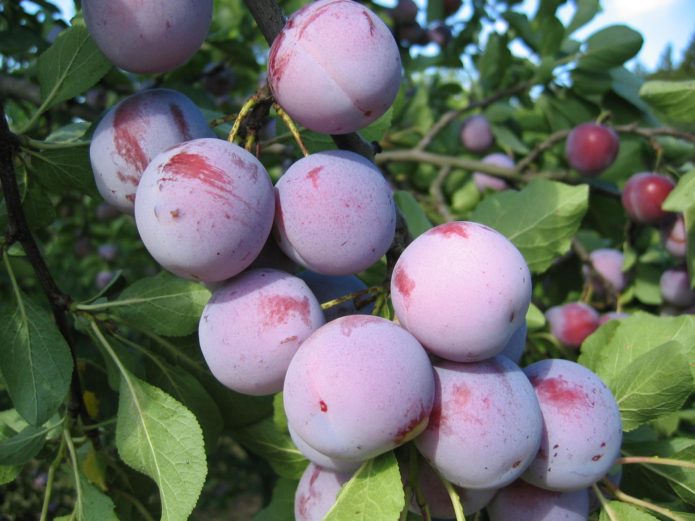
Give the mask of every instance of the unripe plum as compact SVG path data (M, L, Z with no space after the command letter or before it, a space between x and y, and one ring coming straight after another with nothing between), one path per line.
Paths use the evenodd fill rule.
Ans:
M434 375L426 352L413 336L393 322L374 316L352 315L328 322L303 342L291 362L285 379L284 402L288 423L300 438L313 448L330 457L345 460L362 461L387 451L417 436L427 425L434 397Z
M324 322L320 305L305 283L301 279L283 272L269 269L258 269L248 271L236 277L215 291L203 311L198 330L201 350L211 372L226 387L245 394L256 395L272 394L282 390L285 374L291 360L301 343Z
M288 431L293 442L297 449L301 452L303 456L314 464L331 471L338 472L354 472L361 465L362 461L351 461L332 458L324 454L313 448L302 439L289 424Z
M98 289L102 289L106 287L111 281L114 277L114 273L110 271L101 271L96 275L95 280L95 284Z
M459 486L472 489L486 489L502 487L520 477L536 455L540 446L543 422L537 398L528 380L520 368L505 356L498 356L481 362L465 363L440 362L434 365L436 386L435 402L429 424L425 430L415 441L418 450L445 478Z
M124 212L132 214L134 210L134 198L142 174L152 159L158 154L179 143L193 139L214 136L203 115L188 97L170 89L153 89L137 93L125 99L109 110L96 128L90 146L90 159L97 187L106 202Z
M494 139L490 124L486 117L482 115L477 115L469 118L463 122L460 129L459 136L462 145L470 151L478 153L482 152L492 146Z
M610 284L615 291L619 292L623 290L627 283L627 279L626 274L622 270L624 259L622 252L611 248L601 248L591 252L589 256L594 269L604 280ZM600 293L605 291L602 280L597 277L593 280L589 269L586 265L583 269L584 278L591 279L595 288Z
M487 510L491 521L587 521L589 513L589 494L587 488L569 492L559 492L542 489L529 484L520 479L500 490L488 506Z
M613 129L595 123L582 123L574 128L567 138L565 151L568 163L573 168L586 176L598 176L614 162L619 149L620 139Z
M395 207L390 188L378 169L369 161L353 152L336 150L316 153L299 160L290 167L276 184L276 197L275 236L281 249L294 261L310 270L329 275L344 275L357 273L374 264L388 249L394 237L396 216Z
M119 253L119 249L117 245L113 244L103 244L98 247L98 253L100 257L107 262L111 262L117 259Z
M588 305L581 302L574 302L552 307L546 311L545 315L550 327L551 333L564 345L571 348L579 348L585 339L595 331L599 325L599 316L598 312Z
M516 330L500 354L505 356L518 365L520 361L526 346L527 330L527 323L524 321L520 327Z
M212 16L214 0L83 0L82 5L85 22L90 34L100 49L112 63L125 70L136 73L160 73L169 71L185 63L201 46L207 35Z
M675 186L674 181L669 177L653 173L642 172L631 176L624 186L621 198L623 207L631 220L641 224L658 224L666 221L672 215L661 208L663 203Z
M305 281L320 303L324 303L359 291L367 289L367 285L354 275L336 276L324 275L309 271L303 271L297 275ZM339 317L356 314L371 314L374 307L373 303L357 308L355 303L359 304L362 299L359 298L355 300L349 300L330 308L323 310L327 321L333 320Z
M622 437L621 415L617 404L611 392L595 373L574 362L557 359L547 359L534 363L524 369L538 397L543 416L543 433L540 450L523 476L524 480L538 487L559 491L571 491L588 487L607 474L620 452Z
M320 0L309 4L293 14L271 46L268 66L270 87L275 98L291 117L309 129L322 133L341 134L353 132L366 126L386 112L393 102L399 89L401 77L401 63L398 47L390 31L377 15L364 6L350 0Z
M305 470L296 489L294 507L295 521L322 521L334 504L343 485L351 479L353 473L340 473L325 469L312 463Z
M483 192L487 189L497 191L501 191L509 188L507 182L502 179L480 172L474 172L472 177L474 183L480 192ZM482 162L493 165L508 168L514 168L515 164L511 158L505 154L499 153L493 153L483 158Z
M418 237L406 248L396 263L391 282L391 293L394 309L401 323L433 354L452 361L469 362L487 359L501 352L513 334L523 324L531 297L531 277L525 261L518 249L502 234L486 226L471 222L460 221L447 223L434 227Z
M206 138L186 142L171 148L155 157L143 174L136 194L135 217L139 234L147 250L166 269L182 277L207 282L214 282L227 279L239 273L248 266L260 252L270 232L274 213L274 197L272 183L264 167L254 156L238 146L220 139Z
M695 292L691 289L690 282L690 277L685 267L679 267L670 269L664 271L660 279L660 289L662 298L664 302L678 307L685 308L695 303Z
M687 234L685 226L685 222L682 214L678 214L672 222L666 224L662 230L662 241L666 250L674 257L680 259L685 258L687 253Z
M454 518L455 514L450 497L440 478L429 464L421 459L418 469L417 479L420 490L433 518ZM498 489L485 489L475 490L454 486L463 508L465 516L471 515L481 510L488 504ZM417 503L417 499L414 494L408 510L421 516L421 510ZM407 471L401 471L406 484L408 479Z

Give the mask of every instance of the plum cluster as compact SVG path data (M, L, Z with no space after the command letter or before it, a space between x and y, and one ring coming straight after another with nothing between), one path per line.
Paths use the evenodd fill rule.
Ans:
M395 265L391 282L391 299L400 326L375 316L348 315L321 326L302 343L290 363L283 388L289 431L299 450L312 462L305 472L295 495L295 515L298 520L322 519L333 504L340 489L361 462L411 440L424 459L416 479L433 516L452 517L451 506L439 476L456 486L467 513L474 513L489 504L490 519L536 519L534 512L572 512L575 520L588 518L588 487L607 474L619 454L623 434L618 407L610 391L594 373L576 363L557 359L545 360L521 369L511 357L518 361L526 339L525 315L531 299L530 271L519 251L499 232L474 222L443 223L418 237L404 251Z

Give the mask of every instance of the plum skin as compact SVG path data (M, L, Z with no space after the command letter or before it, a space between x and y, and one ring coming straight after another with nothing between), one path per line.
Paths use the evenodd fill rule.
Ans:
M686 268L682 266L680 267L672 268L664 271L660 278L660 290L663 301L668 304L682 308L687 307L695 303L695 292L691 289L690 282L690 277Z
M395 234L396 210L390 188L378 169L369 161L353 152L336 150L312 154L294 163L276 183L276 210L274 235L282 251L295 262L313 271L326 275L349 275L364 270L376 262L388 249Z
M201 46L207 35L212 17L214 0L83 0L82 5L86 25L90 34L100 49L113 64L127 71L137 73L160 73L169 71L185 63Z
M505 180L480 172L474 172L472 176L474 183L480 192L484 192L486 189L490 189L494 191L500 191L505 190L510 187ZM515 164L511 158L505 154L498 153L494 153L483 158L482 162L493 165L508 168L514 168Z
M659 224L665 222L673 215L661 208L663 203L675 186L674 180L666 176L647 172L643 172L632 175L625 184L621 197L622 204L629 218L633 221L640 224Z
M561 343L567 347L576 348L580 347L584 340L598 328L599 324L599 316L598 312L586 304L579 302L574 302L558 306L554 306L547 310L545 315L550 326L550 331Z
M434 375L427 354L415 338L398 325L379 317L360 315L351 315L328 322L304 341L290 363L285 380L283 396L288 423L298 436L312 448L332 458L351 461L363 461L394 448L418 435L427 425L434 398Z
M134 210L134 199L141 176L151 160L158 154L175 145L188 140L215 136L203 115L193 102L183 94L169 89L150 89L129 96L110 109L96 127L90 145L90 159L97 188L106 202L122 212L132 214Z
M572 168L587 176L596 176L600 174L614 162L618 152L620 140L614 130L596 123L582 123L574 128L567 138L565 151L568 162Z
M459 221L436 226L418 237L405 249L395 265L391 282L391 296L395 312L402 325L416 337L428 351L447 360L469 362L487 359L501 352L513 334L523 324L531 297L531 277L525 260L516 247L499 232L478 223Z
M270 268L245 271L215 291L203 311L198 331L201 350L214 377L227 387L241 393L253 395L273 394L282 390L285 374L292 358L302 341L325 322L319 303L306 284L300 278Z
M564 521L587 521L589 513L589 492L587 488L569 492L555 492L536 487L521 480L518 480L510 485L500 490L487 507L490 521L554 521L562 519Z
M627 278L625 274L622 270L624 259L622 252L611 248L601 248L591 252L589 256L592 264L597 273L601 275L612 287L615 291L619 292L623 290L627 283ZM593 285L600 291L605 291L602 280L592 280ZM586 266L583 270L585 278L591 279L591 272Z
M473 363L440 362L435 364L436 388L435 401L429 425L415 441L417 449L446 479L459 486L470 489L486 489L502 487L520 477L535 456L540 446L543 422L539 405L531 384L518 366L504 356L498 356L485 361Z
M319 0L304 7L293 14L271 46L268 67L268 82L275 99L291 117L304 126L317 132L333 134L346 134L363 128L386 112L393 102L399 89L401 78L401 62L398 47L389 29L372 11L352 0Z
M274 214L274 198L271 180L263 165L252 155L240 147L220 139L203 138L186 142L171 148L155 157L143 174L136 193L135 220L140 237L149 253L166 269L181 277L206 282L217 282L230 278L248 267L261 250L270 232Z
M527 366L524 370L536 392L543 416L543 433L540 450L522 477L526 481L538 487L556 491L571 491L588 487L606 475L620 453L622 438L622 426L619 408L612 393L595 373L577 363L558 359L546 359Z

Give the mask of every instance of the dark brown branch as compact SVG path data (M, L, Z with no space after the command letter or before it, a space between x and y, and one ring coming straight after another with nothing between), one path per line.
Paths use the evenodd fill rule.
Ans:
M245 4L251 13L268 44L271 45L284 26L286 19L282 10L275 0L244 0ZM338 148L352 151L361 155L374 162L374 150L372 146L355 133L341 135L331 135L331 137Z
M414 148L418 150L423 150L427 148L438 133L442 131L445 127L465 113L477 109L486 107L500 100L514 95L529 89L535 83L532 81L528 81L500 91L488 97L478 101L474 101L459 109L449 111L442 115L440 119L434 124L428 133L424 135L420 141Z
M652 139L659 136L667 136L688 141L695 144L695 134L693 134L675 129L669 128L656 128L638 127L636 123L631 124L612 127L617 133L626 133L638 135L647 139Z
M17 241L21 244L27 259L31 265L40 285L48 299L56 325L69 346L73 360L73 368L68 413L73 419L80 417L85 425L93 423L87 412L82 399L82 390L77 367L75 343L68 316L70 297L60 290L53 277L30 230L23 208L14 168L14 158L19 149L19 139L10 131L5 115L4 104L0 101L0 182L5 200L9 221L7 237L9 243ZM95 444L98 444L98 431L86 431Z

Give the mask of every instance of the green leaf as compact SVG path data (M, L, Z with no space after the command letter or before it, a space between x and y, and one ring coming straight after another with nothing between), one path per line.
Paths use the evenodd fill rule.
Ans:
M693 205L684 212L684 219L687 236L687 268L690 275L690 281L691 287L695 287L695 205Z
M31 425L38 426L46 422L58 409L65 399L69 389L73 367L73 363L69 347L59 331L49 312L40 307L18 290L19 301L15 301L0 313L0 368L10 396L17 411Z
M44 446L47 434L54 426L47 428L29 425L20 432L13 436L0 441L0 465L22 465L35 457Z
M294 497L299 481L286 479L281 477L277 481L273 491L271 501L269 505L254 516L252 521L295 521L294 510Z
M676 186L668 196L662 205L662 209L673 212L684 212L690 207L695 205L695 199L692 197L695 192L695 170L691 170L680 178Z
M211 295L210 291L199 283L175 277L167 272L161 272L155 276L139 280L124 290L116 301L106 303L105 307L112 308L114 312L134 327L167 336L183 336L197 331L199 321L203 310Z
M639 93L642 98L651 106L663 114L670 120L675 122L690 123L695 123L695 80L687 81L651 81L644 83Z
M554 56L560 51L562 42L565 36L565 28L558 18L554 16L549 16L538 20L538 32L540 35L540 56Z
M546 323L546 319L544 314L535 304L531 303L529 307L527 312L526 317L527 326L529 330L535 330L540 329L544 327Z
M74 189L83 194L96 197L98 193L96 187L89 157L89 148L85 146L44 150L40 152L32 152L32 163L40 184L53 193L63 195L66 189Z
M53 222L56 216L54 204L48 196L38 184L32 182L29 185L23 201L24 211L31 231L43 229Z
M643 39L640 33L624 25L615 25L603 29L590 36L586 42L587 48L577 64L581 68L600 71L616 67L621 65L636 55L642 47Z
M392 105L389 110L365 128L359 131L360 134L367 142L380 141L388 130L392 127L393 107Z
M635 272L635 281L634 285L636 298L642 303L650 305L660 305L662 301L660 286L660 280L663 270L658 266L638 262Z
M656 464L652 465L645 462L644 466L654 473L668 480L670 486L683 501L695 505L695 470L690 468L660 465ZM689 463L695 463L695 446L691 445L669 456L673 459L685 461Z
M194 414L200 425L204 435L207 452L210 453L214 448L222 432L223 420L219 409L210 395L199 381L189 373L181 368L172 366L160 360L148 367L148 373L150 383L160 388L179 401Z
M283 392L278 392L273 397L273 420L276 430L281 433L288 433L288 421L284 407Z
M605 509L601 510L599 521L658 521L658 519L649 514L644 511L626 503L618 501L612 501L607 504L614 515L612 518L607 514Z
M295 446L288 433L278 430L272 417L268 417L252 425L234 430L234 438L250 451L266 459L273 469L279 476L290 479L299 479L308 464L307 460Z
M519 248L532 272L539 273L545 271L557 257L567 252L571 245L571 240L579 227L588 207L589 190L587 186L571 186L547 180L534 180L520 192L510 191L500 192L485 198L473 213L472 220L490 226L504 234Z
M43 101L42 108L46 110L59 103L84 92L98 82L109 70L112 66L93 41L84 25L75 25L59 35L54 44L38 57L38 77L41 89L41 96Z
M187 520L192 511L204 484L207 470L203 437L201 429L194 415L179 402L161 390L137 378L121 367L120 395L116 428L116 445L121 459L134 469L152 478L159 487L162 509L161 521Z
M74 508L77 521L119 521L115 513L115 506L112 500L93 485L80 473L80 488L81 494L77 496L77 501Z
M600 10L600 5L599 0L575 0L576 6L575 12L567 28L567 35L571 34L578 29L582 27L592 20Z
M505 149L507 149L513 152L524 155L529 153L529 149L508 127L504 126L492 125L492 131L499 146Z
M489 90L496 89L501 83L508 66L511 61L511 54L508 47L508 40L506 35L501 35L497 33L492 33L489 37L482 55L479 60L478 65L481 81L485 88Z
M695 362L695 317L689 316L670 317L656 316L641 312L637 312L626 318L616 321L609 321L584 342L581 349L582 353L578 361L596 373L610 388L625 368L640 357L665 344L672 341L685 347L689 364Z
M655 125L659 124L653 118L650 113L650 106L642 100L640 96L640 90L643 84L643 79L638 76L624 67L617 67L608 71L612 81L612 90L619 96L634 106L642 112L646 114L646 118L649 123Z
M326 516L324 521L389 521L398 519L405 505L405 501L401 477L397 461L393 453L388 452L366 462L358 469L350 481L344 485L339 494L336 502Z
M649 421L679 410L693 389L693 380L686 351L681 345L675 342L668 342L637 358L628 365L622 368L610 384L620 408L624 431L629 431Z
M431 228L432 224L427 217L420 205L414 197L411 192L400 190L394 193L394 199L404 218L410 235L414 238L420 235Z

